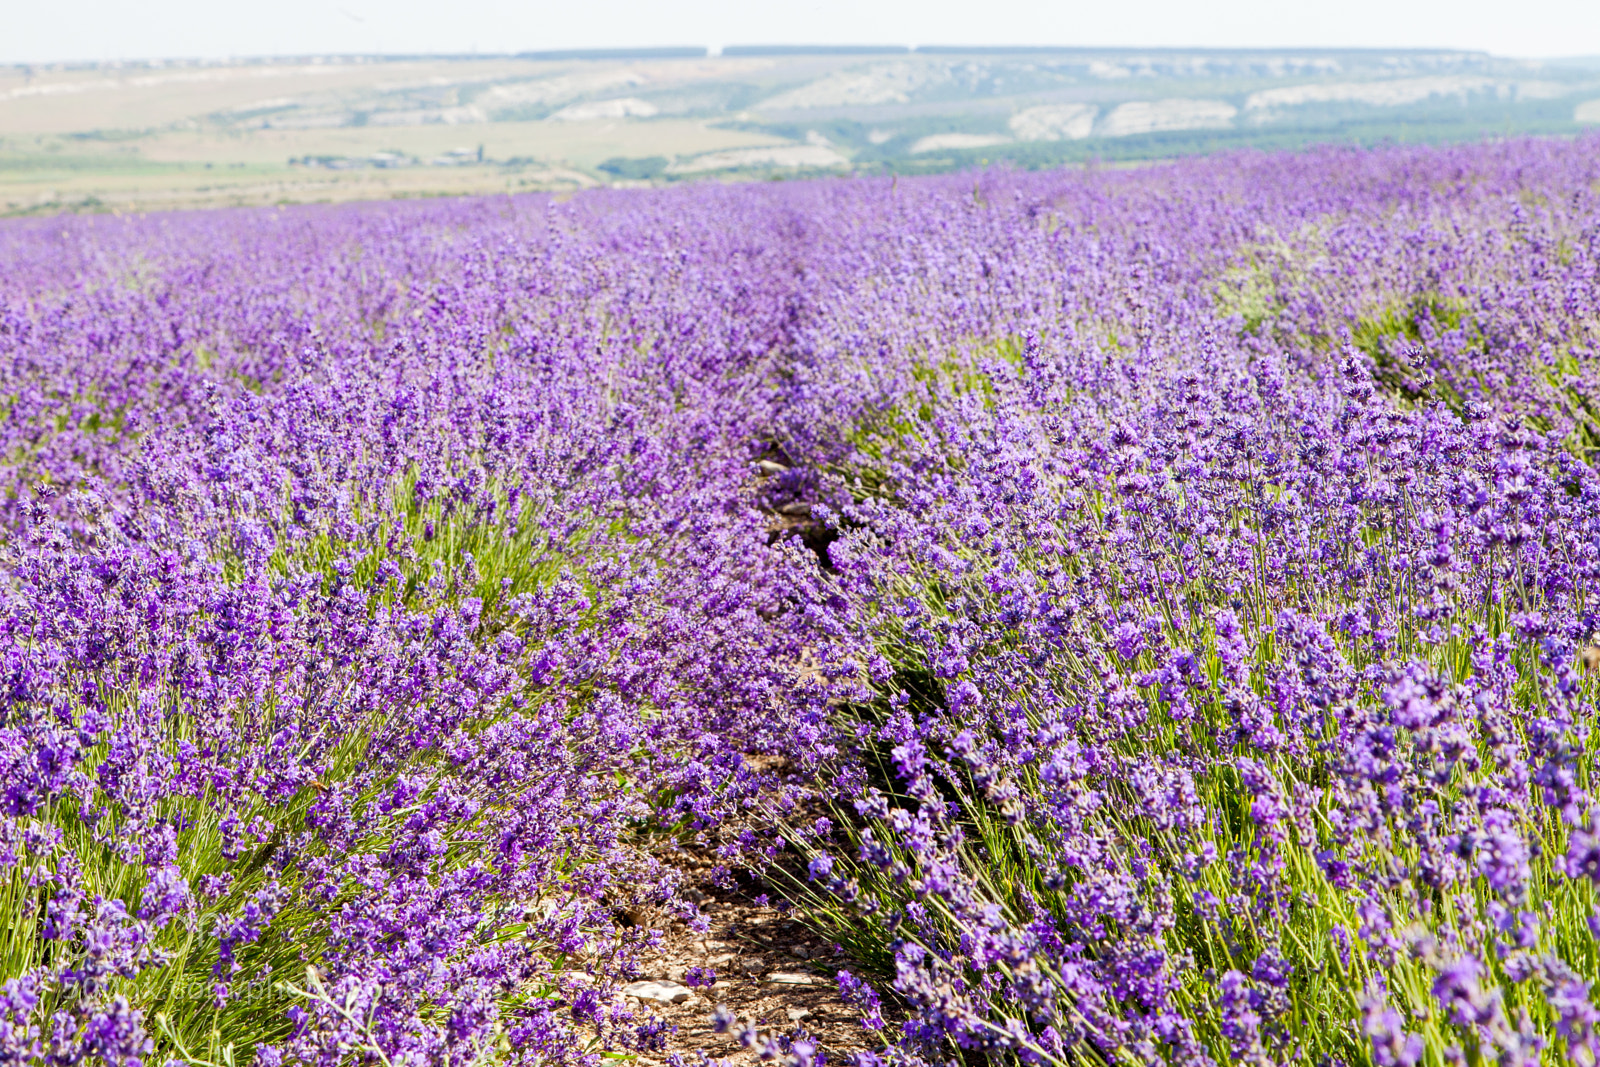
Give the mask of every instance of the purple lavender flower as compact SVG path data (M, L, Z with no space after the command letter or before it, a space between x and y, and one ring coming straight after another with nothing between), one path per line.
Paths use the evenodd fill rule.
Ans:
M881 1030L884 1026L881 1010L881 1002L876 992L867 984L846 970L839 970L836 975L840 997L845 1003L858 1009L861 1014L862 1027L869 1030Z
M1421 1061L1425 1046L1422 1036L1403 1029L1403 1021L1399 1013L1377 1001L1368 1001L1364 1008L1364 1030L1372 1044L1374 1062L1381 1067L1413 1067Z

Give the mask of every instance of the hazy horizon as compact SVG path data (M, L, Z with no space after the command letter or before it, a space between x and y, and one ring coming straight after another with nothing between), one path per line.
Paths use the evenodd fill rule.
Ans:
M1500 61L1548 64L1600 65L1600 52L1534 56L1479 49L1417 46L1233 46L1125 45L1107 44L1085 45L1056 43L972 45L935 41L913 44L866 42L815 43L801 42L737 41L719 45L689 44L490 50L359 51L243 52L213 55L163 54L22 60L0 59L0 67L41 69L130 65L226 65L244 63L340 61L388 61L498 59L628 59L806 55L860 57L943 54L1068 53L1146 54L1248 54L1403 53L1483 56Z
M1178 0L1148 0L1120 5L1058 4L995 0L976 13L970 4L951 2L818 0L779 7L710 0L669 6L638 0L578 5L516 5L495 0L475 0L455 5L442 25L437 6L414 0L347 0L331 5L292 0L268 8L222 6L190 0L159 0L135 8L108 0L79 0L17 11L9 17L0 62L10 65L345 55L458 55L665 47L907 45L983 48L1018 47L1146 49L1357 49L1470 51L1520 59L1562 59L1600 56L1600 23L1589 0L1528 0L1512 13L1503 2L1354 0L1338 9L1292 7L1265 0L1238 0L1201 7Z

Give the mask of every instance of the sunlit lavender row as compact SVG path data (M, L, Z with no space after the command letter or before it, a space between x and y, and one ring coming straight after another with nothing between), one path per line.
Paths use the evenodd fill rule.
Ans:
M703 922L680 857L713 856L721 879L758 878L838 947L837 984L871 1038L855 1067L977 1063L1596 1063L1600 1056L1600 800L1594 794L1600 614L1600 139L1205 158L1142 169L754 185L182 215L31 220L0 227L0 386L3 691L0 706L0 1064L572 1064L661 1055L664 1023L620 991L660 936L639 913ZM723 1011L717 1024L787 1067L843 1058L800 1031L774 1041Z

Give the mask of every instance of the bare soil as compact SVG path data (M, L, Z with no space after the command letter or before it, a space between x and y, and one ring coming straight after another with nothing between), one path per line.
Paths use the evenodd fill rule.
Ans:
M797 918L758 901L763 887L756 885L729 889L703 884L700 908L712 921L709 933L698 933L683 922L668 918L651 923L664 931L661 953L642 962L639 976L681 982L691 967L710 968L718 976L713 988L698 990L689 1002L666 1006L637 1001L640 1017L656 1014L675 1026L663 1050L640 1056L643 1063L662 1063L675 1052L692 1064L701 1054L743 1065L758 1062L754 1054L743 1049L733 1035L714 1032L712 1011L723 1005L742 1021L753 1021L763 1034L777 1036L803 1030L834 1065L846 1061L850 1052L880 1049L876 1035L862 1028L859 1013L840 999L835 975L839 969L854 969L840 948L823 940Z

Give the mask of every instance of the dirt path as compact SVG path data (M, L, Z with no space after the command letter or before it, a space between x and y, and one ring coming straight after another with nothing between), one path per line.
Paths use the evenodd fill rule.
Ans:
M682 983L690 968L708 968L717 974L714 987L697 990L686 1002L666 1005L644 1000L633 1000L641 1016L657 1015L677 1028L667 1035L664 1049L640 1056L641 1063L664 1063L674 1052L690 1063L698 1063L700 1053L740 1064L756 1063L758 1057L742 1048L732 1033L716 1034L712 1017L717 1006L725 1007L742 1021L752 1021L764 1035L778 1036L803 1030L834 1065L844 1062L852 1051L877 1050L882 1044L861 1025L859 1013L840 999L835 975L840 968L850 969L848 958L801 922L758 900L760 887L727 890L701 884L701 909L711 920L711 929L703 935L668 917L653 924L664 930L662 952L641 962L640 978Z
M702 877L712 864L699 857L685 872L696 885L700 908L711 920L711 929L702 935L672 916L657 916L648 924L661 929L664 936L661 952L640 962L640 979L684 983L692 967L714 971L715 985L697 990L684 1002L668 1004L636 998L632 1002L641 1016L657 1015L673 1026L661 1050L640 1056L641 1062L660 1064L675 1054L692 1065L703 1055L741 1065L759 1062L755 1054L742 1048L734 1033L716 1033L712 1012L723 1006L742 1022L752 1022L765 1037L805 1033L832 1065L844 1063L851 1052L880 1050L880 1037L862 1027L860 1012L841 1001L835 974L843 968L861 973L837 946L827 942L802 922L767 903L768 887L741 881L735 889L715 886ZM827 546L834 534L811 516L809 503L791 500L767 508L769 539L795 536L828 567ZM754 488L759 492L773 476L789 469L784 456L762 462L763 478ZM750 756L751 764L761 765L766 757Z

